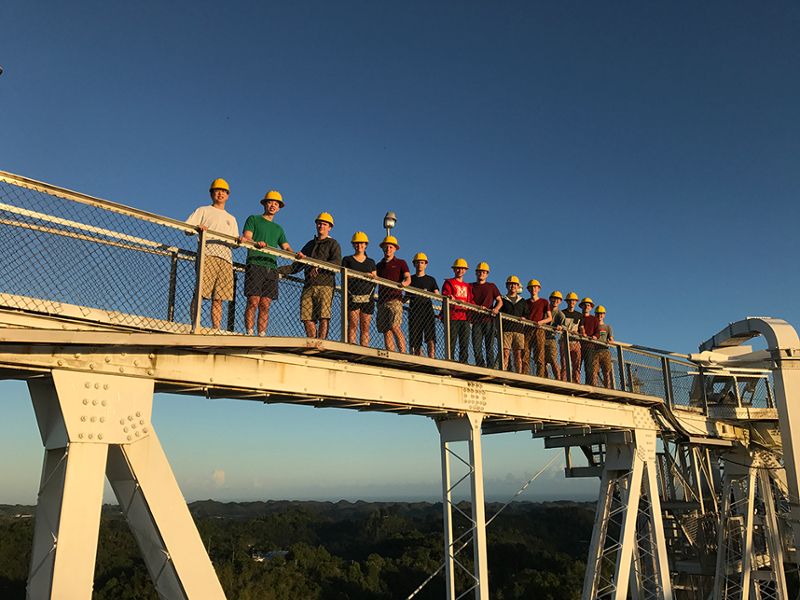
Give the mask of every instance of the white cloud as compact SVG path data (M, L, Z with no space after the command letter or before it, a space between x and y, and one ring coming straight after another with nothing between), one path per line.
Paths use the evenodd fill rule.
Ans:
M213 471L212 476L213 481L215 482L217 486L224 486L225 482L225 471L217 469Z

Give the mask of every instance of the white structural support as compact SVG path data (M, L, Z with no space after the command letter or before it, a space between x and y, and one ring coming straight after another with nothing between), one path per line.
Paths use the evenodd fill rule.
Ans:
M590 547L582 600L605 598L624 600L628 597L629 586L635 599L653 598L671 600L672 595L659 496L655 458L656 434L651 430L634 430L633 442L628 444L608 444L595 523Z
M45 456L37 508L33 550L27 596L31 600L50 599L89 600L92 594L104 476L108 476L118 500L139 544L158 593L162 599L224 599L223 592L168 463L150 422L153 394L153 380L53 370L51 377L30 380L29 387L45 450Z
M481 423L484 416L478 413L469 413L464 417L437 421L440 433L441 447L445 542L446 600L457 600L474 590L475 600L489 600L485 512L481 440ZM471 516L464 513L453 501L453 490L461 483L469 480L470 488ZM463 534L453 539L453 510L461 514L470 524ZM474 569L470 571L456 555L467 544L472 541ZM466 589L457 594L456 587L456 567L468 575L470 583ZM465 441L469 447L467 461L454 451L452 444ZM451 457L456 458L456 464L460 463L466 472L457 478L453 484Z
M723 498L719 526L717 565L715 580L714 600L788 599L783 560L783 552L777 520L774 495L772 490L774 475L763 463L758 454L739 451L726 456Z

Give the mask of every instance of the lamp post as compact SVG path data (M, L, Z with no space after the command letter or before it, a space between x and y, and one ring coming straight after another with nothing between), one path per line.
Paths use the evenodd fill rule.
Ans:
M388 238L391 234L391 229L395 227L397 220L396 215L392 212L387 212L383 220L383 226L386 230L387 236Z

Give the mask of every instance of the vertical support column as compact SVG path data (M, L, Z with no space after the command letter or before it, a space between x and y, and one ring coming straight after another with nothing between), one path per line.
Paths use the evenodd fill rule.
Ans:
M451 330L450 315L450 300L447 296L442 299L442 313L443 315L442 320L444 331L444 340L445 356L447 360L453 360L452 349L453 351L450 334Z
M171 254L170 273L168 297L168 303L167 320L174 323L174 317L176 297L177 280L178 248L173 248Z
M445 562L447 578L446 587L448 600L455 599L455 575L454 570L457 566L472 577L476 600L489 600L486 540L485 503L484 497L481 440L482 414L469 413L466 417L455 419L438 421L441 444L443 480L443 505L445 528ZM457 539L453 540L452 525L452 490L467 478L469 479L472 510L471 517L467 517L471 522L470 530ZM455 556L466 545L456 548L458 542L471 531L474 560L474 572L470 573ZM468 468L468 472L451 485L450 460L451 456L456 458ZM450 447L451 442L468 442L468 462L458 456ZM462 515L466 515L455 507Z
M349 285L347 275L347 269L341 266L340 271L341 309L341 334L340 338L341 342L346 343L349 341L349 318L348 295Z
M191 326L191 333L196 333L201 324L202 299L203 300L201 293L205 267L205 252L206 230L200 230L198 238L198 243L196 259L196 274L194 294L194 301L192 305Z
M624 360L624 353L621 345L617 345L617 358L620 388L623 392L627 390L627 386L625 373Z
M496 322L495 329L498 348L497 361L495 367L496 369L503 370L503 358L504 354L503 341L503 328L502 321L503 323L502 313L498 313L496 316Z

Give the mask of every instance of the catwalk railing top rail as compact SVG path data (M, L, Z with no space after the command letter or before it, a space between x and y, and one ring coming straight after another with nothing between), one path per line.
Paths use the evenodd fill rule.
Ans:
M769 371L729 374L708 372L683 356L622 343L585 338L570 330L535 326L531 322L480 308L311 258L297 259L295 255L276 248L260 250L252 243L211 231L202 232L188 224L0 171L0 241L6 258L0 267L0 292L3 306L41 312L41 300L112 312L120 325L155 331L242 334L251 328L262 328L267 336L310 337L304 321L329 316L327 337L382 349L418 353L492 369L512 368L522 373L608 387L662 398L671 406L707 412L709 405L720 404L759 408L774 408ZM193 303L209 267L209 246L222 243L232 247L234 290L226 308L221 332L200 326L212 320L211 302ZM245 306L246 252L259 257L278 275L267 323L257 321L255 306ZM330 307L330 314L302 314L313 289L323 292L322 307Z

